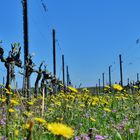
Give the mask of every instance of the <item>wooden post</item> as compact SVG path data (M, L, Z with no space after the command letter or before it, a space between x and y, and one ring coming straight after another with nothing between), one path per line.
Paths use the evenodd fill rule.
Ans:
M139 73L137 73L137 82L139 82Z
M109 85L111 88L111 66L109 66Z
M100 79L98 79L99 85L99 94L100 92Z
M123 86L123 79L122 66L122 55L120 53L119 57L120 65L120 85Z
M105 86L104 82L105 84L104 79L104 73L102 73L102 77L103 87L103 93L104 91L104 87Z
M64 55L62 55L62 67L63 79L64 91L65 93L65 68Z
M28 43L29 45L28 41L29 43L28 38L28 4L27 0L23 0L23 23L24 37L24 67L25 65L24 69L25 73L24 82L24 89L25 87L24 92L24 94L28 93L27 94L28 99L29 97L29 90L30 82L29 84L30 78L30 77L28 73L28 69L27 67L29 52L29 48Z
M98 85L96 84L95 90L95 94L99 95L98 94Z
M69 81L70 83L69 78L69 73L68 66L66 67L67 79L67 86L69 86Z
M5 85L5 77L3 75L3 85Z
M7 73L6 82L6 86L5 86L8 90L9 88L10 83L11 85L11 77L10 72L11 68L9 63L5 64L7 65ZM9 104L10 97L8 96L10 95L5 96L7 97L6 103Z
M43 92L42 90L43 95L42 102L42 118L44 115L44 111L45 105L44 101L45 97L45 88L43 86Z
M55 34L55 30L53 28L52 32L53 40L53 73L55 77L56 75L56 43Z
M1 98L4 93L5 80L5 77L3 75L3 84L2 91Z

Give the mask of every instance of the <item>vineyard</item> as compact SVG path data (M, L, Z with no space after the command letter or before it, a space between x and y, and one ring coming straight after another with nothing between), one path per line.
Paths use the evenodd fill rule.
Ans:
M20 140L24 139L29 140L47 140L45 139L54 140L72 139L75 140L136 140L140 140L140 124L139 120L140 116L140 93L137 86L133 87L136 91L134 94L130 94L119 85L113 85L111 92L109 85L105 87L105 94L101 95L93 95L86 89L84 89L79 92L75 88L69 87L71 91L64 93L62 89L62 91L55 95L42 96L40 93L36 99L32 93L30 100L25 97L21 96L23 94L19 91L12 91L10 86L7 90L1 84L1 89L3 89L3 95L1 95L0 102L0 110L1 108L0 117L0 136L2 140ZM8 105L6 102L8 95L10 99Z
M11 51L9 51L8 57L5 57L1 41L0 54L0 60L4 65L6 69L6 84L0 84L0 89L0 139L5 140L47 140L62 140L66 139L77 140L140 140L140 109L140 95L139 80L133 84L129 82L127 86L122 86L122 80L120 81L121 85L117 84L104 85L104 73L103 76L103 86L97 86L93 88L83 88L77 89L73 87L69 77L69 73L67 73L67 84L65 84L65 75L63 69L63 81L57 79L55 75L47 71L46 67L43 61L40 65L38 70L34 68L35 65L33 61L31 56L28 57L24 66L20 60L21 48L19 43L15 43L11 45ZM24 81L24 85L22 89L18 89L17 86L11 87L12 80L15 83L16 76L15 71L15 66L21 69L25 69L25 73L20 73L23 77ZM38 73L35 82L34 87L31 89L29 85L29 79L32 73ZM41 68L44 64L44 69Z
M120 44L117 42L123 42L124 37L116 33L120 30L124 31L127 35L127 30L118 28L112 24L113 22L120 27L125 27L116 22L116 23L108 17L109 22L107 23L103 20L105 15L104 14L112 16L112 19L119 21L114 15L119 13L118 11L112 12L114 3L110 7L112 8L108 14L109 7L104 11L104 7L99 3L88 3L88 9L83 2L63 3L60 0L54 7L54 2L43 0L30 1L34 5L28 7L29 0L21 0L20 2L14 1L11 7L6 3L8 11L12 6L18 11L16 14L22 9L22 34L21 31L20 26L16 25L17 30L20 32L16 37L22 35L23 43L11 43L10 50L1 39L0 44L0 127L0 140L85 140L140 140L140 85L138 65L135 60L131 60L129 63L122 57L129 49L124 50L120 47L121 52L117 48ZM32 14L37 13L35 15L40 27L44 25L40 19L43 10L43 21L48 20L45 24L45 28L50 28L49 21L54 12L57 20L50 21L50 23L57 22L66 30L65 27L71 29L65 34L69 34L70 30L73 31L69 37L69 41L64 43L67 47L67 44L71 50L67 50L70 58L69 62L73 60L71 64L75 63L72 67L78 66L77 71L72 71L76 73L72 79L69 70L69 66L66 62L64 53L62 53L62 49L56 36L56 30L51 28L52 34L51 38L52 42L52 50L50 51L44 47L46 39L40 31L42 42L39 39L39 35L35 36L34 33L29 33L29 29L34 25L28 23L32 17L33 22ZM108 56L109 61L113 59L112 55L115 50L119 59L119 66L116 66L116 60L109 65L107 73L103 71L102 77L98 77L98 82L92 86L83 86L83 83L89 81L83 76L88 76L95 82L97 73L92 77L93 72L101 72L98 70L103 68ZM33 56L30 52L29 46L29 42L32 42L37 51L38 61L33 61ZM138 38L135 42L134 46L136 53L131 52L130 56L139 57L138 48L139 50L140 39ZM48 70L48 63L41 58L47 56L47 61L51 58L47 54L52 54L52 60L51 65L53 69L52 71ZM88 27L84 20L83 15L88 19L90 24L93 15L95 27ZM11 23L6 25L0 23L1 30L3 36L6 36L2 28L7 31L9 26L14 27ZM117 39L121 38L120 40L114 41L112 31L105 30L104 32L101 26L102 25L105 29L113 27L114 34L116 35ZM54 10L49 16L48 12L49 12L47 3L52 4L52 9ZM58 63L58 55L58 46L61 53L61 63ZM14 15L11 19L5 16L2 21L15 20ZM60 17L56 17L60 14L65 22L65 24L59 23ZM136 67L131 68L126 65L127 62L130 67L134 62ZM0 14L7 15L1 9L4 7L0 7ZM10 38L9 34L14 31L8 31L6 38ZM80 36L78 41L82 44L76 44L79 34L85 37ZM120 19L121 23L127 17L126 15ZM74 79L83 82L74 84ZM31 9L37 7L42 11L32 10ZM58 66L62 69L58 75ZM78 74L85 80L78 79ZM76 24L80 18L82 19L77 26ZM70 26L64 26L68 22L70 22ZM115 74L116 67L120 70ZM29 39L29 34L33 37L30 41ZM111 41L105 44L105 40L111 40ZM75 43L72 49L71 41ZM95 41L98 44L89 44ZM82 10L78 9L80 3ZM105 32L104 38L100 36ZM98 41L92 39L96 36ZM117 47L112 48L116 42ZM84 69L82 74L78 71ZM96 9L96 4L101 8ZM87 37L88 41L84 44L84 42ZM129 75L126 75L126 71L129 71ZM99 28L95 31L96 25ZM99 50L98 51L98 46L102 46ZM131 75L131 72L138 75ZM67 8L62 6L67 4ZM57 10L61 12L57 15ZM77 31L78 36L74 36ZM94 37L93 32L97 32ZM75 12L70 11L74 9L75 7ZM85 30L81 25L84 24ZM60 3L61 7L56 5ZM120 13L118 17L124 14ZM49 43L49 34L47 40ZM110 48L104 47L110 45ZM77 15L78 11L81 15ZM33 27L31 31L35 31ZM84 34L84 30L88 32ZM15 36L13 32L11 36ZM107 36L111 34L111 38ZM22 40L20 36L18 40ZM87 46L91 46L90 50ZM99 11L102 11L100 16ZM97 47L92 48L92 47L97 45ZM100 27L97 25L101 23ZM79 28L75 30L74 27ZM128 35L126 39L129 40ZM119 80L117 79L119 73ZM92 13L97 12L95 15ZM75 15L78 17L73 18ZM123 68L126 70L124 73ZM76 54L76 60L74 54ZM127 82L125 80L127 76ZM91 33L88 37L89 32ZM123 11L125 11L123 6ZM71 21L72 18L74 22ZM92 74L89 72L91 70ZM22 82L20 81L22 77Z

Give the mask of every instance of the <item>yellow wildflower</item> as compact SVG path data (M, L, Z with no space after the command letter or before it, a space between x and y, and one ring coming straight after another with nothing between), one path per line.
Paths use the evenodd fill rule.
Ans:
M92 103L92 106L95 106L97 104L94 100Z
M7 90L6 89L6 94L12 95L11 94L13 93L11 91Z
M30 124L28 123L27 123L22 126L24 130L25 129L29 129Z
M19 134L19 130L15 130L14 133L15 136L18 136Z
M2 102L5 102L6 100L6 98L0 98L1 103Z
M18 105L18 102L12 99L10 101L11 104Z
M31 101L28 101L27 103L28 105L32 105L35 104Z
M15 110L10 108L8 111L11 113L15 112Z
M83 88L82 91L82 92L87 93L89 93L89 90L87 88Z
M123 89L123 87L121 85L115 84L114 83L113 87L115 90L122 91Z
M107 112L111 112L112 111L108 108L103 108L103 110Z
M78 90L73 87L69 86L67 88L71 91L75 93L78 93Z
M80 107L85 107L85 104L80 104Z
M74 135L74 130L72 128L60 123L49 123L51 124L47 124L47 129L52 133L55 135L60 135L69 139L70 138Z
M46 121L44 119L40 118L34 118L34 120L40 123L45 123Z
M61 102L55 102L56 105L61 106Z
M93 96L93 100L97 102L99 102L99 98L95 96L94 98Z
M96 121L94 118L90 117L90 120L94 122Z
M32 113L27 111L25 111L24 114L29 117L32 116Z

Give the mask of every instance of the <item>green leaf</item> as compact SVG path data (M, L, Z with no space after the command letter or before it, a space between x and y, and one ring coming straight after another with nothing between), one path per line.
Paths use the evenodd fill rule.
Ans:
M115 139L116 140L123 140L120 133L118 132L116 132Z

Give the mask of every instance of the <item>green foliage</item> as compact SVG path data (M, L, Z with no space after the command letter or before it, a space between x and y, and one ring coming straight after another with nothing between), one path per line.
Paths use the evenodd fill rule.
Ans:
M140 123L139 119L140 107L140 93L131 94L120 92L107 93L102 95L91 94L85 91L81 93L60 93L54 96L49 96L45 97L44 102L45 102L44 109L45 110L42 115L42 104L43 98L40 94L37 99L32 96L30 101L19 95L22 95L22 93L9 94L11 101L7 106L6 102L5 93L1 96L0 101L0 110L1 108L0 117L0 137L4 136L11 140L19 140L25 138L29 138L33 140L43 140L47 139L51 140L66 139L62 136L58 137L57 135L51 133L47 128L47 124L56 122L64 124L74 129L74 135L71 139L77 136L82 137L80 138L87 137L81 134L87 134L87 136L92 133L92 140L101 135L104 139L111 140L140 140ZM88 131L92 128L92 132Z

